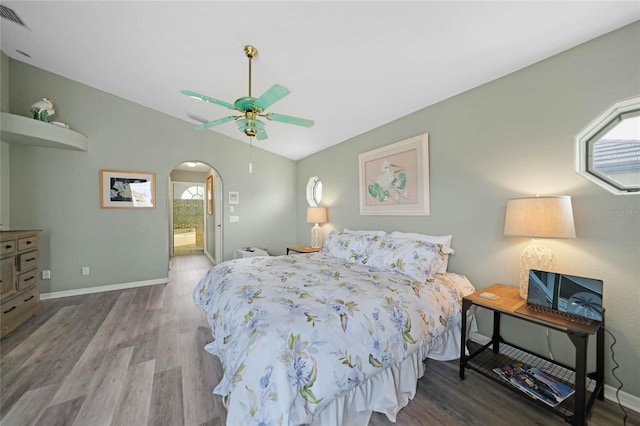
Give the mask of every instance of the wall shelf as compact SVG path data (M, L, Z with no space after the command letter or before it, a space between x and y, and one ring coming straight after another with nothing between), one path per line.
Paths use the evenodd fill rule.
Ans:
M82 151L88 151L88 138L80 133L31 118L8 113L2 112L0 116L0 137L2 141L14 144L22 144L52 148Z

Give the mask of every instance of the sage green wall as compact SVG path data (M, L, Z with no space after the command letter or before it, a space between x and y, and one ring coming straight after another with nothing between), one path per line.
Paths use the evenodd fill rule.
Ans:
M299 161L297 171L297 235L299 244L309 244L310 224L305 223L305 188L309 177L317 175L322 180L324 193L321 204L328 207L329 223L324 226L325 234L332 229L352 228L412 231L438 235L452 233L455 252L450 261L450 270L467 275L478 289L497 282L517 285L520 252L528 243L528 239L503 237L502 230L507 199L535 195L572 195L577 240L545 240L544 244L553 250L557 258L557 271L604 279L607 328L617 336L616 359L621 364L617 374L624 379L624 391L640 397L640 265L640 195L619 196L613 195L574 172L574 136L603 110L617 100L640 94L640 22L628 26L541 62L402 118ZM426 132L429 134L431 213L429 217L359 216L358 185L358 154ZM525 336L523 344L547 353L545 330L520 323L507 324L507 337ZM570 362L573 352L566 337L551 334L553 355ZM490 318L480 317L482 330L489 335ZM607 372L606 383L617 387L616 381ZM608 350L606 368L610 371L613 366Z
M272 254L282 254L295 238L295 168L295 162L210 131L195 131L194 125L20 62L10 59L9 109L11 113L27 116L32 103L45 96L53 100L56 112L53 120L64 122L90 139L88 153L10 144L10 209L12 229L39 228L43 230L40 269L51 269L52 278L41 283L43 293L166 278L169 248L167 185L169 173L177 165L185 161L203 161L219 172L224 183L223 192L236 191L240 192L240 202L234 214L240 216L240 223L228 223L228 210L225 206L223 235L225 259L232 258L234 248L251 245L268 246ZM99 169L109 169L152 172L156 174L156 209L100 209ZM81 266L91 266L91 276L80 276ZM252 157L253 173L249 175L247 160Z
M10 228L9 205L9 146L6 142L0 141L0 230ZM7 94L9 83L9 58L2 52L0 52L0 111L7 112L9 108L8 105L8 94ZM3 124L0 121L0 126Z

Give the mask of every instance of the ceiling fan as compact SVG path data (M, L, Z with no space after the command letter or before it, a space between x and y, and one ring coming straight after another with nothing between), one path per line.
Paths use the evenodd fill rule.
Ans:
M263 113L266 109L290 93L288 89L281 85L275 84L270 88L261 96L257 98L252 97L251 90L251 69L252 61L258 54L258 50L250 45L244 46L244 53L249 59L249 89L248 96L242 97L236 100L233 104L188 90L182 90L180 93L193 98L222 106L240 112L240 115L229 116L206 122L195 127L198 130L210 128L231 121L235 121L240 131L251 137L255 137L259 140L267 139L267 135L264 122L258 119L258 117L263 117L269 120L307 127L311 127L315 124L313 120L306 119L275 113Z

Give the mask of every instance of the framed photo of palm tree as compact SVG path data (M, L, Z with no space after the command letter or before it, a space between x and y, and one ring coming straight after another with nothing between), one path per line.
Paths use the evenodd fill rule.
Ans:
M100 178L101 208L155 208L155 173L112 170L100 170Z

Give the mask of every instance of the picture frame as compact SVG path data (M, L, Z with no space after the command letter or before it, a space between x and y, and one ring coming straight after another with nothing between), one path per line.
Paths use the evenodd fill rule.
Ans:
M231 204L235 205L239 204L239 192L235 191L228 193L229 201L230 206Z
M360 215L397 215L426 216L430 215L430 198L428 142L428 133L420 135L373 150L359 154L359 185Z
M207 214L212 215L213 213L214 206L213 193L213 175L209 175L207 178L206 183L206 198L207 210Z
M155 173L151 172L124 171L118 170L110 170L102 169L100 172L100 190L101 208L109 209L120 208L155 208Z

